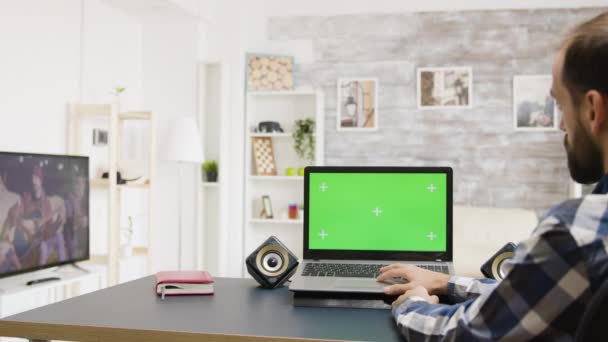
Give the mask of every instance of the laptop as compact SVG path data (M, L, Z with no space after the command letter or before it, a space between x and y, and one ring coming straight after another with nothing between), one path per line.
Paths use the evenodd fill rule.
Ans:
M289 289L295 292L324 292L381 293L387 283L403 283L403 278L380 283L375 280L382 266L397 263L413 264L435 271L453 274L452 247L452 169L448 167L326 167L306 167L304 182L305 189L303 260L291 281Z

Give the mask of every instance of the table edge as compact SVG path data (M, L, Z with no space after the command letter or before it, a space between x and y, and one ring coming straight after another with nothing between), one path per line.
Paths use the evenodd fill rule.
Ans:
M64 340L88 342L96 342L102 340L110 340L118 342L150 342L176 340L187 342L200 342L203 337L205 341L222 342L254 341L293 342L304 341L308 342L313 341L325 342L330 341L345 341L343 340L335 340L289 337L256 336L231 334L203 333L157 330L153 330L77 325L29 322L0 319L0 336L45 340Z

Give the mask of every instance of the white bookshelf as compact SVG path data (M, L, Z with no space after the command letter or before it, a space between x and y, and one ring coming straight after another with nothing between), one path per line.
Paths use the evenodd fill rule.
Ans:
M302 257L303 238L303 218L288 219L288 205L293 202L303 206L304 176L286 176L286 169L290 167L295 170L310 165L305 161L300 159L294 151L292 133L295 120L310 118L315 119L315 165L322 165L324 160L324 99L321 91L309 90L297 90L293 91L269 92L249 92L246 96L246 132L245 151L246 155L245 172L245 212L243 228L243 255L247 255L271 235L275 235L300 258ZM277 171L277 176L256 175L252 147L252 139L256 137L271 137ZM262 121L278 121L285 133L261 133L252 131ZM270 196L273 212L273 219L261 218L262 203L261 199L264 194ZM243 274L247 273L243 267Z
M305 178L302 176L249 176L249 180L254 181L301 181Z
M299 225L303 224L303 220L301 219L250 219L249 222L253 224L292 224Z
M262 137L281 138L288 138L292 137L292 133L248 133L249 137Z
M68 150L70 154L89 156L90 166L90 209L91 261L107 266L107 278L110 286L150 274L151 229L153 198L150 184L154 181L156 134L155 114L149 111L132 111L122 112L118 103L90 104L75 103L70 105L68 125ZM116 174L126 162L139 168L142 173L140 180L123 184L117 184ZM128 216L133 218L133 252L138 258L126 257L121 253L123 228L128 226ZM94 146L90 143L93 128L104 129L108 131L108 143L103 146ZM103 172L108 172L109 178L101 178Z
M295 96L308 96L316 91L308 89L295 89L297 90L283 91L256 91L248 92L248 96L253 97L274 97Z

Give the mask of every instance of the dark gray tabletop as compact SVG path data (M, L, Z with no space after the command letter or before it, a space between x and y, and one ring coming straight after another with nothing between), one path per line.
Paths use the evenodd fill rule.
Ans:
M216 278L215 294L211 296L182 296L166 297L163 301L155 295L155 277L151 276L16 315L0 320L0 335L10 327L9 323L37 325L50 328L56 325L125 329L123 333L129 330L168 332L184 332L194 334L211 334L292 338L377 341L397 341L401 340L389 310L297 307L292 306L292 295L286 287L270 290L259 288L256 282L250 279ZM24 334L20 337L59 339L75 335L51 336L36 335L32 337Z

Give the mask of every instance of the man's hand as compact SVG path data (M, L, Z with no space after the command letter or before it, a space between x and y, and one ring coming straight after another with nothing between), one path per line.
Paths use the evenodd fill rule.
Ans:
M438 295L447 293L448 279L449 281L450 276L442 273L430 271L413 265L405 264L391 264L380 269L381 274L377 277L377 281L389 280L393 278L401 278L407 281L407 283L387 286L383 289L385 293L391 295L397 295L406 293L408 291L413 289L418 286L422 286L429 293L433 295Z
M402 295L395 300L392 304L392 311L394 312L395 308L402 302L406 300L407 298L415 296L415 297L419 297L423 298L427 302L433 304L438 304L440 299L435 295L430 295L426 288L422 286L415 286L415 287L407 291Z

